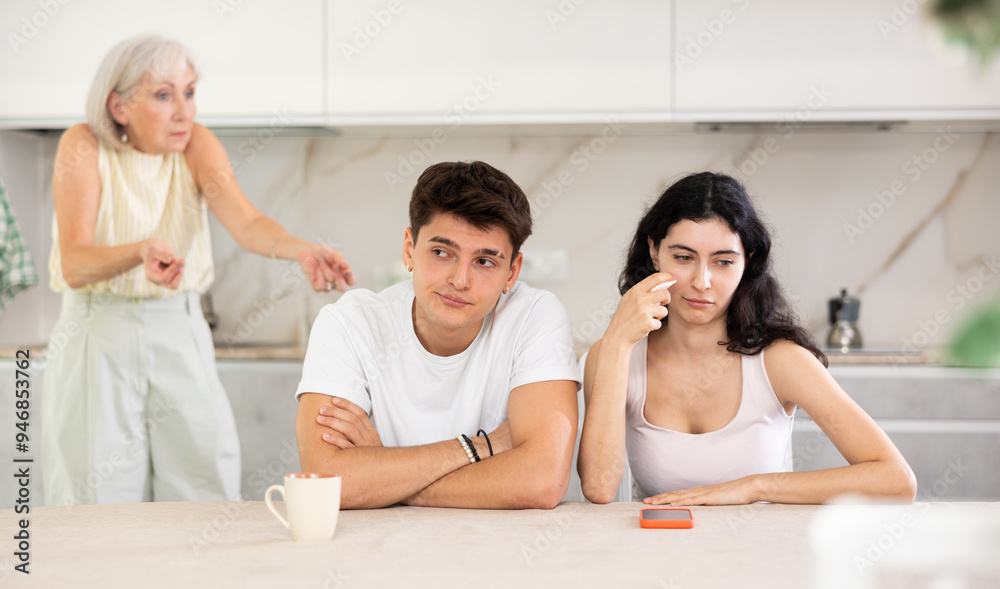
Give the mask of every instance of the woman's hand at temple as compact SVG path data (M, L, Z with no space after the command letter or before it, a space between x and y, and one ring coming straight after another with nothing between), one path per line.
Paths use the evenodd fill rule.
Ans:
M674 280L670 273L654 273L631 288L623 296L603 338L603 347L608 347L611 342L632 346L652 331L659 329L662 325L661 321L667 314L667 304L672 300L668 288L652 290L659 285Z

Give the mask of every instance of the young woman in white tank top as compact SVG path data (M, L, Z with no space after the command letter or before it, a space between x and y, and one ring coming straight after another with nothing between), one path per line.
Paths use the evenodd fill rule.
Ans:
M846 492L910 502L917 488L912 470L880 427L844 392L826 370L826 359L795 319L770 271L771 239L740 182L728 176L707 172L686 176L665 191L640 222L618 284L623 298L603 338L592 346L586 362L584 381L586 411L577 463L585 497L601 504L613 500L628 460L639 497L651 504L690 505L744 504L759 501L790 503L821 503ZM851 465L812 472L791 472L790 450L793 416L797 406L806 410Z

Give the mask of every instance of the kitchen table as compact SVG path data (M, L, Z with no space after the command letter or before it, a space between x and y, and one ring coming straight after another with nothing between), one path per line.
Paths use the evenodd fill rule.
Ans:
M973 522L976 545L991 553L1000 534L1000 503L932 503L886 508L892 519L873 526L851 549L836 534L860 529L829 507L767 504L694 508L694 529L660 530L639 528L637 503L591 504L568 501L551 510L503 511L397 507L376 510L342 511L333 541L317 543L296 542L262 502L181 502L30 508L30 576L13 570L18 518L13 510L2 510L0 585L15 587L73 588L234 587L248 588L455 587L570 587L575 588L766 587L771 588L820 586L833 565L857 584L879 578L880 560L912 550L901 548L909 538L919 542L921 521ZM971 584L947 586L999 586L996 565L973 550L960 565L973 572ZM842 528L817 540L817 525ZM947 530L941 542L956 543Z

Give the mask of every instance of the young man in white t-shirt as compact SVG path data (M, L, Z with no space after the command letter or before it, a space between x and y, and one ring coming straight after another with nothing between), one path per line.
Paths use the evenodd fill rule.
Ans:
M409 204L410 224L404 235L403 260L414 279L377 292L359 289L347 293L336 303L323 308L313 326L298 390L297 438L303 471L342 475L343 508L374 508L397 504L476 508L551 508L560 502L568 486L576 431L579 380L568 313L553 294L516 282L522 263L521 246L531 232L530 206L523 192L506 174L482 162L433 164L420 176Z

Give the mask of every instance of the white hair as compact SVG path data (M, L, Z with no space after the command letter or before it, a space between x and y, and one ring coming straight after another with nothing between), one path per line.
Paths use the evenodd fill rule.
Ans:
M87 97L86 112L87 121L94 135L101 141L117 149L123 149L127 146L121 139L125 128L112 118L107 99L116 92L124 102L130 100L143 84L156 85L185 65L191 67L197 80L199 71L188 49L176 41L157 35L140 35L121 42L111 49L100 64Z

